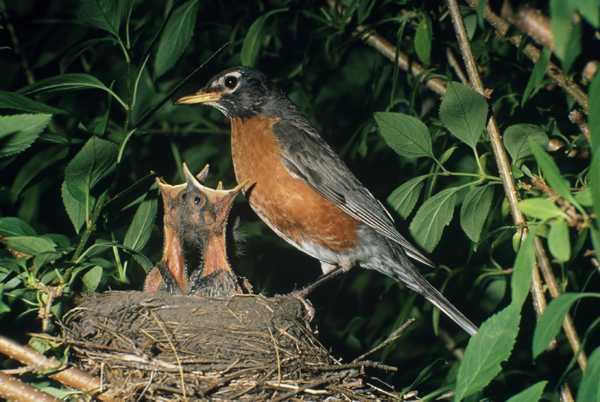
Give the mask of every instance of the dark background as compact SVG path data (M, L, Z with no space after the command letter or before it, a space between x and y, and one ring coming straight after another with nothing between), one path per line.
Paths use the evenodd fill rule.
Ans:
M215 73L239 63L244 39L252 22L272 9L288 8L266 20L257 66L284 89L365 185L382 201L402 182L432 169L431 160L409 160L394 153L379 135L372 113L389 110L415 115L427 123L434 140L434 154L439 155L452 146L459 145L447 166L455 171L473 171L473 154L445 131L438 120L439 97L360 40L352 31L360 23L373 28L417 61L413 42L417 23L426 15L432 22L431 62L425 72L453 82L459 80L446 61L447 48L461 60L444 2L397 1L365 2L347 18L333 13L324 1L200 1L193 37L175 66L159 78L152 70L156 42L152 43L170 9L178 7L182 1L136 1L131 17L130 64L114 41L97 43L78 53L78 45L89 39L109 37L107 33L84 23L78 16L78 1L6 1L2 23L10 22L18 37L19 48L36 80L67 73L84 72L95 76L125 99L147 53L151 55L141 79L138 102L129 116L101 91L85 90L38 95L36 99L68 111L68 115L55 115L46 133L29 149L14 157L0 159L0 216L20 216L40 233L59 233L70 239L71 251L81 238L76 235L62 204L60 190L65 167L97 127L106 111L110 111L107 130L96 135L120 145L126 136L125 120L135 121L170 93L178 83L224 44L229 44L170 98L203 86ZM403 337L371 358L401 368L397 374L384 378L400 389L419 389L421 396L440 391L453 381L467 336L444 317L440 321L429 303L379 274L356 269L319 289L311 298L317 312L316 325L323 343L346 361L374 347L410 317L418 318ZM108 190L112 197L151 172L171 183L183 182L180 161L186 161L193 172L211 164L210 186L223 179L226 188L234 186L229 143L229 124L223 116L209 108L174 105L169 100L142 124L126 145L123 161L94 191ZM460 228L458 208L431 257L441 268L421 270L469 317L478 324L508 303L510 272L515 256L510 238L514 232L501 186L495 186L494 198L479 244L473 244ZM545 85L539 94L522 107L519 100L534 66L516 49L496 37L488 25L477 22L476 11L466 8L462 12L473 24L472 46L487 88L494 88L490 103L502 129L516 123L540 124L550 137L566 142L566 148L553 154L563 173L576 184L590 160L568 156L566 149L579 149L583 142L576 126L569 123L565 112L573 103L555 86ZM242 240L231 257L235 270L249 279L256 291L270 295L301 288L319 275L319 264L286 244L261 223L240 196L231 217ZM486 394L500 401L539 379L557 381L572 356L563 341L558 351L532 362L529 349L535 320L530 301L526 302L521 334L510 361ZM27 332L40 330L34 306L37 292L24 282L2 300L11 310L0 314L2 331L24 340ZM138 197L158 198L151 178L132 190L131 205L121 205L103 211L89 244L100 239L120 241L130 224ZM0 89L13 92L29 84L6 23L0 33ZM67 148L67 156L41 172L15 200L10 193L16 175L33 156L51 147ZM571 291L598 290L598 278L582 250L567 263L554 266ZM111 250L97 256L105 260L103 276L98 289L141 289L145 270L134 259L123 255L129 262L125 284L116 278ZM143 253L153 262L161 259L161 208ZM428 184L417 205L443 188L464 182L464 178L448 177ZM598 47L597 40L583 39L584 49L572 68L575 76ZM593 304L581 303L574 317L584 329L598 313ZM80 279L74 279L55 308L59 315L82 288ZM489 144L484 135L479 148L490 173L497 174ZM75 265L54 263L42 271L76 269ZM407 224L397 217L399 229L410 237ZM522 195L532 194L521 185ZM583 250L592 247L583 239ZM584 25L584 39L591 29ZM59 146L52 136L61 138Z

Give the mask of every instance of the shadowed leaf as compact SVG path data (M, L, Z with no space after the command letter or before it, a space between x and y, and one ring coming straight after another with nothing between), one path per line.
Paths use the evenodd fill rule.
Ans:
M599 384L600 376L600 347L597 347L589 357L588 366L581 381L577 394L577 402L600 402L600 388Z
M564 219L559 218L553 221L550 226L550 230L548 234L548 245L550 251L555 258L561 262L567 262L570 258L571 250L569 233L569 229L567 223Z
M538 402L540 399L547 383L547 381L540 381L517 394L512 397L505 402Z
M139 251L145 246L150 237L155 218L156 218L157 206L156 200L151 199L144 201L140 204L126 233L123 243L123 245L132 250Z
M289 9L285 8L286 9L279 9L270 11L255 20L248 30L243 42L242 49L240 55L242 65L251 67L255 66L265 35L265 25L268 18L275 14L287 11Z
M493 199L494 192L492 186L480 186L472 189L468 192L463 201L460 212L460 223L462 228L472 241L476 243L479 242L481 231L490 210Z
M532 347L533 359L537 358L548 346L552 339L557 336L566 315L571 307L576 301L587 297L600 298L600 293L564 293L550 303L538 321L534 333Z
M118 148L114 143L95 137L91 137L66 167L65 172L65 177L62 188L63 203L77 233L79 232L84 222L88 220L95 201L90 192L93 187L115 167Z
M191 41L194 32L199 5L199 0L189 0L174 10L167 23L162 33L154 61L154 71L157 78L161 76L172 68L177 62L183 54Z
M427 251L430 252L436 247L440 240L444 229L450 222L453 216L456 199L457 188L450 188L441 191L424 202L417 212L410 225L410 231L417 243Z
M433 154L431 136L427 127L418 119L409 115L401 113L383 112L377 112L374 116L380 132L386 143L399 155L409 158L414 158L426 156L431 157Z
M507 128L504 133L503 138L504 145L512 158L513 164L532 154L529 145L528 140L530 139L541 146L546 147L549 140L544 130L538 126L530 124L515 124Z
M36 140L49 123L52 115L48 114L19 114L8 116L0 116L0 158L20 153L31 146Z
M460 83L450 82L448 86L440 106L439 117L446 128L457 138L474 149L484 130L487 118L488 106L484 97L469 87Z
M63 110L49 106L43 103L36 101L18 93L14 92L0 91L0 109L8 109L34 113L57 114L64 114L67 113Z
M409 180L398 187L388 196L387 201L398 214L403 218L408 217L412 211L420 195L422 189L424 185L424 181L428 176L419 176Z

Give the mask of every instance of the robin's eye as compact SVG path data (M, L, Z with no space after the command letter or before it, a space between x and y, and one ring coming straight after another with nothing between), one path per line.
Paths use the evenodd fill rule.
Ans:
M194 199L194 203L195 205L199 205L202 201L202 199L198 196L197 195Z
M238 80L236 77L232 76L227 76L226 78L225 76L224 85L229 89L233 89L237 86L238 82Z

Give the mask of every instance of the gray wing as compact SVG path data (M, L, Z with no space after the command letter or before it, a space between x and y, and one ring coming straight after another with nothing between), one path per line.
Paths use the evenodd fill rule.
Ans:
M277 122L273 127L280 144L284 150L284 164L293 175L305 181L326 198L335 203L345 212L401 246L409 257L434 268L434 263L421 252L396 230L393 219L385 208L359 181L331 148L305 119L296 115L294 119Z

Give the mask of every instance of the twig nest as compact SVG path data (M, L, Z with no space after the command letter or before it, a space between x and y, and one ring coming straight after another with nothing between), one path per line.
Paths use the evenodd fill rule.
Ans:
M124 400L180 400L191 399L273 401L290 399L318 401L329 400L391 400L393 395L367 384L364 368L369 366L369 362L344 365L335 360L315 337L306 320L302 303L294 297L282 296L267 298L257 295L242 295L225 298L174 296L161 293L151 294L139 292L110 292L102 294L90 294L66 316L63 324L65 340L70 344L81 367L103 378L108 387L118 388Z

